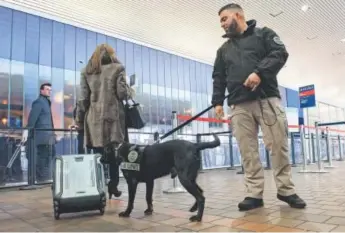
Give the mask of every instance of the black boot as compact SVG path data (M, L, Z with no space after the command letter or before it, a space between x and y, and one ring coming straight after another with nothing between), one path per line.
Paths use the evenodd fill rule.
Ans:
M302 209L306 207L306 204L304 200L300 198L297 194L295 194L288 196L283 196L279 194L277 194L277 198L282 201L285 202L291 206L289 207L300 209Z
M250 197L246 197L243 201L238 204L238 207L240 211L246 211L251 210L253 209L262 207L264 205L263 200L263 199L252 198Z
M120 197L122 194L122 192L117 189L118 188L113 185L111 179L108 184L108 190L109 198L110 200L113 194L116 197Z

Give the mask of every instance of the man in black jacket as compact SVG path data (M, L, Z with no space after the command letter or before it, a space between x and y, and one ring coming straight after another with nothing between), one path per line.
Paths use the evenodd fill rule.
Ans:
M295 192L295 188L291 178L291 168L289 159L288 128L286 115L281 103L277 80L277 74L287 61L288 53L283 43L275 32L268 27L260 28L256 27L256 20L251 20L246 22L242 8L237 4L228 4L220 9L219 13L221 25L226 33L223 37L228 39L218 50L214 65L213 78L213 89L212 104L216 105L215 109L217 117L224 117L223 104L225 96L225 88L230 93L227 103L230 108L230 116L233 133L239 145L245 174L245 184L248 195L238 206L240 210L249 210L263 206L264 174L260 159L258 148L258 127L261 127L266 148L271 152L272 165L276 184L278 191L277 198L295 208L304 208L306 204Z

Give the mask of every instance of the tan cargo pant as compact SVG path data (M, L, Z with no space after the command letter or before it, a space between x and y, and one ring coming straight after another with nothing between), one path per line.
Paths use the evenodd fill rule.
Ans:
M288 130L287 120L285 110L282 105L279 98L274 97L268 99L252 101L230 106L230 117L233 134L237 141L240 150L244 171L245 183L246 189L248 193L248 197L258 198L262 198L264 189L264 173L259 154L258 139L259 125L263 134L263 139L266 147L271 153L271 162L274 174L274 177L278 192L278 194L285 196L295 194L294 185L291 178L291 168L289 159ZM273 108L273 110L269 105L269 100ZM262 112L260 106L260 101L262 106Z

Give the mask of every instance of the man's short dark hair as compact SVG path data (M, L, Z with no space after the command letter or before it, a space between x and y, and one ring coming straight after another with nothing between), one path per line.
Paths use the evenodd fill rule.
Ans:
M41 83L40 90L44 90L44 89L46 86L51 87L52 86L51 83L43 83L42 85Z
M218 11L218 15L220 15L222 11L226 10L231 9L243 10L241 6L239 4L233 3L229 3L231 4L228 4L224 6Z

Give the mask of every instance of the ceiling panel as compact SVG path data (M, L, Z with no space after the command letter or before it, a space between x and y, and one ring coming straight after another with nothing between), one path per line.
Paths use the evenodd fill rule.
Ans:
M224 42L217 13L220 7L230 2L223 0L208 1L204 0L125 0L15 0L0 0L0 4L55 19L111 35L129 38L168 51L212 64L218 47ZM345 38L345 27L343 23L345 19L345 1L337 0L324 1L320 0L272 0L268 1L241 0L237 1L244 8L247 19L256 19L259 26L269 26L277 32L285 43L290 54L289 60L278 76L281 85L295 89L302 85L315 84L318 99L336 104L345 107L345 91L342 91L345 85L341 83L344 78L345 46L340 40ZM306 12L302 11L301 6L307 3L311 8ZM280 14L276 18L271 15Z

